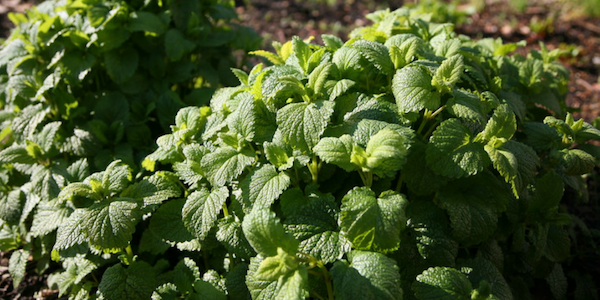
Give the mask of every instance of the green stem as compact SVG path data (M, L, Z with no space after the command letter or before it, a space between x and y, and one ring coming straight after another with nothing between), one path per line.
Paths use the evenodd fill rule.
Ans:
M397 182L396 189L397 192L400 192L403 184L403 173L400 173L400 175Z
M366 187L371 188L373 180L373 176L371 172L364 172L361 170L359 170L359 174L363 183Z
M222 208L223 212L225 217L229 216L229 214L228 209L226 203L223 203Z
M313 158L310 164L309 165L309 170L311 174L313 184L317 184L318 180L318 175L321 164L318 161L318 159L316 155L313 155Z
M420 134L429 120L432 112L428 109L425 109L422 121L417 131L418 134Z

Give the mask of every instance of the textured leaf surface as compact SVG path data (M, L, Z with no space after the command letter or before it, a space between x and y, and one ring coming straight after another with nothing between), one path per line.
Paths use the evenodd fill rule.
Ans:
M350 172L356 169L356 165L351 162L352 147L354 142L351 136L347 135L343 135L339 138L331 137L326 137L320 140L313 150L325 162L336 165L348 172Z
M438 128L433 133L426 151L427 166L437 173L441 175L453 178L474 175L483 170L489 162L483 144L473 142L472 134L469 128L464 125L457 119L448 119L440 124Z
M82 218L83 223L81 230L85 233L90 244L102 249L109 251L117 251L127 247L132 238L132 235L135 230L135 226L141 217L141 212L138 201L128 198L118 198L111 201L104 201L96 203L87 209Z
M406 112L419 111L423 109L436 110L440 105L440 97L431 84L432 78L429 74L426 69L418 66L408 66L397 71L393 77L392 86L392 91L397 103L398 108L400 112Z
M209 180L215 187L223 186L224 184L233 180L243 172L244 168L248 166L254 162L254 153L251 151L244 151L240 152L232 147L219 147L216 151L208 153L202 157L201 166Z
M125 300L144 299L149 299L156 286L156 279L154 271L150 265L145 262L135 262L126 268L119 264L109 267L104 273L101 281L98 287L99 292L107 299L121 299Z
M226 200L229 195L228 187L222 186L211 191L205 188L204 188L191 194L187 199L183 207L182 212L183 221L188 230L201 240L203 240L208 234L210 230L214 226L218 216L221 211Z
M426 270L416 278L417 281L413 283L412 288L417 299L437 299L444 300L467 299L471 299L472 286L466 275L455 269L444 267L433 267Z
M289 299L305 299L308 295L308 276L306 268L302 266L295 270L275 280L264 279L257 275L258 268L264 260L259 257L253 257L251 261L246 279L246 283L253 299L259 299L263 300L278 299L284 300Z
M313 103L295 103L287 105L278 111L277 116L277 123L282 134L286 142L296 149L307 153L311 153L314 146L318 143L333 112L334 103L329 101L321 101Z
M259 168L242 183L242 190L248 194L244 197L248 197L249 205L252 207L266 208L270 207L283 191L289 187L290 183L290 177L284 172L278 172L273 165L267 164Z
M400 232L406 227L406 218L404 210L408 202L403 195L398 193L389 191L382 193L378 199L374 192L367 188L361 187L357 187L347 193L342 200L340 219L340 226L343 234L352 242L354 249L380 251L385 252L394 250L398 248L400 241Z
M349 262L340 261L336 262L330 272L333 278L334 292L337 299L403 299L403 291L400 285L400 277L398 267L393 259L387 257L381 253L361 251L353 251L349 256Z
M255 250L258 253L265 256L265 257L277 255L277 248L281 248L288 253L293 253L295 254L298 248L298 241L292 236L285 232L284 228L274 213L267 209L255 209L245 217L242 223L243 231L248 241Z

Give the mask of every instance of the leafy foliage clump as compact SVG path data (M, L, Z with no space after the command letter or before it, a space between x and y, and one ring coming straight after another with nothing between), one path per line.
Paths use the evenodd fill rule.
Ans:
M114 299L172 299L177 298L242 299L511 299L528 296L542 283L555 298L565 298L570 291L586 289L593 281L578 273L577 287L569 288L565 269L570 259L570 215L559 206L566 189L586 186L582 176L596 168L598 147L585 142L600 139L600 129L568 115L564 100L569 72L555 61L557 53L543 49L524 56L513 53L519 45L490 39L476 41L454 34L452 24L436 24L408 9L371 13L374 25L355 31L347 43L332 35L322 35L323 46L297 38L276 46L276 53L253 51L272 63L256 65L249 73L234 68L240 85L217 90L207 106L192 106L179 109L170 133L157 138L158 148L141 163L152 175L134 179L129 168L118 161L78 182L69 183L51 203L53 212L60 210L63 217L53 228L43 227L47 235L57 230L52 259L62 262L64 270L51 277L62 293L72 297Z
M216 89L224 85L237 85L236 77L230 72L230 67L240 67L246 63L246 52L256 48L260 40L251 29L235 24L234 2L226 1L112 1L65 0L44 2L22 14L11 14L10 18L17 26L0 49L0 213L2 236L1 250L23 249L28 255L13 255L15 266L25 263L30 252L39 263L37 269L40 273L51 267L50 257L56 230L76 208L89 204L88 200L64 202L59 194L70 183L78 184L92 173L103 170L114 160L120 160L131 168L129 177L89 179L87 192L93 200L110 199L123 189L127 180L139 179L140 161L155 149L155 139L167 131L178 110L184 106L206 104ZM124 229L130 236L113 236L113 246L119 248L127 244L136 228L131 224L110 228L114 210L122 211L128 221L139 220L138 207L132 200L145 191L162 188L158 176L150 181L126 193L124 202L105 203L94 208L88 213L105 215L109 223L81 224L83 232L101 225L103 230ZM17 286L24 269L24 265L12 272ZM95 233L88 234L90 245L97 245L99 236ZM119 176L126 173L124 164L119 166ZM69 232L72 238L81 231Z

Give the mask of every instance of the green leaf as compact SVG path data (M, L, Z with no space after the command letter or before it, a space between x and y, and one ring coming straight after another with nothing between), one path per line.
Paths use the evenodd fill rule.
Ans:
M405 144L405 138L395 130L384 128L370 138L366 148L366 154L367 158L365 168L379 177L392 177L397 170L401 169L406 160L407 152L408 151Z
M477 121L479 123L483 123L485 120L485 113L482 101L477 95L471 92L465 90L459 89L453 89L453 97L447 103L447 110L453 115L460 118Z
M287 231L293 234L296 239L300 241L299 251L310 255L325 263L335 262L351 250L351 243L342 235L339 232L338 222L339 208L332 195L320 195L316 193L310 193L307 198L301 193L286 193L286 196L282 196L282 210L289 215L286 219L285 223L285 227ZM289 210L289 201L298 201L298 205Z
M513 293L509 285L501 272L496 267L493 263L486 259L478 256L477 258L468 260L462 264L463 268L471 270L466 274L473 286L481 286L481 282L484 281L491 286L491 293L492 299L500 299L513 300Z
M134 48L130 47L112 50L106 53L104 61L107 72L111 79L118 84L122 84L133 76L138 67L139 57L137 52Z
M54 249L59 250L65 250L71 247L82 244L86 241L83 225L86 215L86 209L76 209L69 217L66 221L61 224L57 230L56 241L54 245Z
M143 200L145 206L153 204L159 204L167 199L177 197L181 195L181 191L178 185L176 178L174 179L172 174L162 172L158 172L139 181L125 189L120 196L130 198L139 199Z
M125 300L144 299L149 299L157 284L154 269L147 263L143 261L136 261L126 268L119 264L114 265L106 269L98 286L98 290L105 299L121 299Z
M466 275L455 269L444 267L433 267L426 270L421 274L417 276L416 280L412 285L412 290L414 291L416 299L433 299L446 300L467 299L471 299L471 293L473 288L469 280Z
M517 126L516 122L516 118L514 114L507 105L504 104L497 107L493 114L491 118L486 125L484 131L477 136L482 139L486 142L490 141L493 137L498 138L503 138L507 140L510 140L516 131Z
M349 91L356 83L355 81L348 79L342 79L338 81L337 81L334 86L330 93L330 95L329 100L332 101Z
M25 201L26 195L21 189L15 189L7 193L0 192L0 219L3 223L5 222L11 225L15 225L19 224L22 217ZM2 183L0 180L0 187L2 187Z
M200 270L195 261L187 257L185 257L181 260L177 264L174 269L173 279L173 283L177 286L177 289L180 293L185 294L193 292L193 287L195 281L200 280Z
M495 177L488 173L483 173L477 176L452 182L443 189L439 191L438 196L441 207L447 211L450 218L453 237L458 241L465 245L474 245L484 241L491 237L496 229L500 213L506 210L507 204L513 200L512 196L506 187Z
M415 65L410 65L397 71L394 76L392 82L392 91L396 101L399 111L403 113L415 111L419 111L423 109L436 110L440 105L440 96L435 90L431 83L432 77L425 68Z
M0 164L11 164L16 163L29 164L33 164L37 162L37 161L34 157L30 156L25 146L20 145L14 144L0 151Z
M36 212L34 216L32 225L30 230L33 236L43 236L48 234L59 227L60 225L68 219L70 215L73 211L73 209L65 205L61 205L53 204L46 202L42 202L38 204Z
M134 232L138 221L141 219L141 212L138 201L128 198L117 198L110 201L106 201L98 202L86 209L82 216L82 226L80 229L86 236L90 244L106 251L119 251L128 246Z
M510 181L514 194L518 197L524 193L527 186L534 181L537 172L537 168L540 162L536 152L528 146L522 143L512 140L507 142L503 145L503 149L513 154L517 162L517 170L516 177Z
M102 181L102 186L106 192L113 193L117 193L122 191L126 186L130 184L132 177L131 171L128 166L124 164L119 160L113 162L107 166L105 171L101 172L102 176L101 183Z
M256 254L246 238L243 231L241 222L232 216L230 215L218 220L218 230L216 234L217 240L227 248L227 250L239 257L245 259L249 259Z
M165 51L168 58L173 61L177 61L181 60L183 56L191 51L196 47L195 43L186 39L184 35L181 31L177 29L171 28L165 34Z
M347 193L342 200L340 219L340 225L342 233L352 242L353 248L361 250L371 250L381 252L387 252L395 250L399 247L400 239L400 232L405 228L406 224L405 208L408 203L405 197L401 194L390 191L383 192L378 199L374 192L367 188L363 187L356 187Z
M142 11L135 11L131 13L129 20L128 29L131 31L141 31L150 32L158 35L162 34L165 30L165 26L159 16L150 12Z
M295 256L290 255L281 248L277 248L277 256L266 257L260 264L256 273L252 275L263 280L273 281L278 280L280 276L285 276L299 268L299 264L297 260L296 262Z
M284 231L284 227L274 213L267 209L253 209L250 214L246 215L242 223L243 231L248 241L255 250L258 253L266 257L278 255L277 248L281 248L286 252L296 254L298 247L298 241L293 237Z
M557 174L553 171L552 171L545 174L537 180L535 188L535 195L531 202L530 209L532 211L541 211L553 209L557 207L561 200L564 193L564 184L562 178Z
M457 119L449 119L442 122L433 133L426 151L427 166L431 168L436 173L447 177L456 178L474 175L483 170L489 162L488 156L484 149L484 145L473 141L472 133L470 129L464 125Z
M564 149L559 152L561 157L561 164L564 168L565 174L570 175L581 175L591 173L597 165L595 157L588 153L582 150L578 149Z
M12 278L13 284L13 288L16 289L24 278L26 273L26 265L30 256L30 252L26 250L19 249L12 253L8 263L9 264L8 269L9 273Z
M280 300L293 299L305 299L308 295L308 274L305 266L301 265L295 270L284 275L275 280L267 280L260 277L257 273L264 260L259 256L251 259L247 277L246 278L246 284L253 299L258 300L267 300L276 299Z
M214 187L222 186L226 183L234 180L242 173L245 168L253 163L255 159L253 151L247 150L243 150L240 152L234 148L230 147L219 147L216 151L208 153L202 157L200 164L208 179Z
M312 89L314 94L317 95L320 93L328 77L331 70L332 64L330 63L322 63L315 68L310 74L308 80L308 87Z
M334 103L329 101L319 101L311 103L294 103L287 105L278 111L277 116L277 123L285 141L291 145L292 147L305 153L312 153L312 150L319 141L333 112Z
M261 56L261 57L265 58L275 65L282 65L285 63L283 59L276 54L268 51L262 50L255 50L248 53L251 55Z
M562 138L558 131L554 128L546 124L538 122L526 122L523 130L527 137L525 141L527 144L537 150L548 150L556 148L558 149L562 142Z
M154 235L162 240L170 242L176 242L180 243L192 240L194 237L187 229L184 224L184 221L182 217L182 210L185 203L185 199L177 199L164 202L152 215L148 228Z
M324 161L328 163L333 164L343 169L347 172L350 172L355 170L357 166L351 162L351 157L354 141L352 137L348 135L343 135L339 138L329 137L322 138L314 148L314 152Z
M312 56L312 51L308 45L300 38L298 36L294 36L292 40L292 48L294 56L297 58L299 66L301 67L305 74L308 73L308 64L311 54Z
M330 272L333 278L334 290L335 298L344 300L357 299L379 299L383 300L392 299L403 299L403 291L401 287L400 274L396 261L380 253L361 251L352 251L349 255L349 262L341 261L336 262Z
M257 169L241 183L241 187L244 194L244 198L248 200L248 207L269 208L281 194L284 190L288 188L290 184L290 177L284 172L278 172L273 165L267 164Z
M229 190L225 185L210 191L208 189L204 188L189 195L182 210L183 221L186 227L191 232L202 241L205 239L209 232L214 226L221 211L229 195Z
M450 92L453 88L455 84L459 81L463 72L464 64L464 60L462 55L456 54L444 60L438 69L433 77L432 81L432 85L437 88L441 91Z
M238 106L234 112L228 116L226 120L229 128L232 132L240 134L244 139L248 141L252 141L255 135L256 128L255 130L256 125L255 125L257 117L254 112L256 109L255 102L251 95L248 92L247 96L242 98Z
M360 73L362 67L361 67L360 63L362 56L359 50L354 48L346 47L342 47L335 52L333 56L332 61L336 66L340 73L342 78L348 78L354 80L357 78Z
M454 266L459 249L459 244L451 237L451 229L446 212L430 201L417 201L409 203L407 215L410 217L409 229L413 231L412 235L415 237L418 253L430 264L437 265Z
M561 264L555 264L550 274L546 277L546 281L550 287L550 290L555 299L567 299L568 285L567 278L565 275Z
M384 45L380 43L367 40L360 40L351 44L352 48L357 49L361 54L364 57L371 63L379 70L386 75L392 74L394 70L394 65L390 58L388 49Z

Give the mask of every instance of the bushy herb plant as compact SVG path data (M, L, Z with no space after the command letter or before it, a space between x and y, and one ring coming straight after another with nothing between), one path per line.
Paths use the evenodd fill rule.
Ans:
M584 276L570 289L564 267L569 264L571 238L567 229L572 220L560 205L566 189L581 190L585 183L581 176L595 169L598 147L585 142L600 139L600 130L567 114L564 100L569 72L554 61L558 52L543 50L524 55L512 54L519 45L490 39L476 41L454 34L452 24L435 24L407 9L370 14L374 25L355 31L347 43L332 35L323 35L324 46L297 38L276 46L276 53L254 51L273 65L258 64L248 73L234 68L239 86L219 89L205 107L191 106L179 110L170 133L157 138L158 148L141 164L154 174L135 179L129 168L116 160L104 171L87 176L81 183L69 183L50 204L62 217L47 233L57 230L51 256L65 268L51 277L62 293L74 298L131 299L424 299L527 299L540 288L555 298L566 298L568 292L593 292Z
M46 1L22 14L10 14L16 28L2 46L0 52L0 190L1 251L18 249L11 258L11 272L16 287L22 277L29 255L38 263L36 270L41 273L50 268L50 252L54 244L55 230L74 209L85 202L66 207L53 204L60 191L70 183L80 182L93 172L104 170L115 158L130 167L129 180L139 172L141 160L156 148L155 139L166 132L178 110L184 106L206 104L218 87L238 84L230 69L246 64L246 53L259 45L260 39L251 29L236 24L233 1L208 0L200 1L130 1L65 0L61 1ZM107 197L116 191L113 185L105 192L95 191Z

